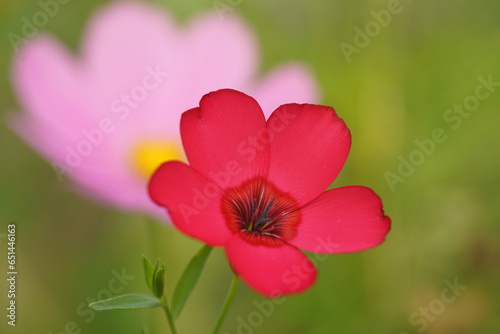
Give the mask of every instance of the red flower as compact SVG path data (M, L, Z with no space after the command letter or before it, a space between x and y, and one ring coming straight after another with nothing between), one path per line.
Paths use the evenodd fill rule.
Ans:
M212 246L224 246L232 268L252 288L268 297L299 292L312 285L316 278L316 268L299 249L319 253L341 253L361 251L378 245L383 242L390 228L390 219L384 215L380 198L369 188L358 186L343 187L325 191L341 170L350 150L351 140L349 130L331 107L306 104L285 104L275 110L266 122L263 112L254 99L238 91L224 89L204 95L199 106L182 114L181 125L182 142L190 165L174 161L164 163L153 175L149 185L150 196L158 204L167 208L175 226L185 233Z

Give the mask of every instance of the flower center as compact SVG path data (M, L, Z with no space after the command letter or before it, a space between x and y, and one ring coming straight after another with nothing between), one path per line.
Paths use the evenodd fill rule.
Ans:
M135 169L142 177L149 178L158 167L164 162L172 160L185 160L181 146L176 141L170 141L150 140L141 142L137 145L133 153L132 162Z
M229 228L235 232L243 231L250 234L277 238L285 240L291 239L296 233L296 227L300 221L300 214L296 202L288 195L281 192L274 186L263 179L259 178L255 178L242 184L241 186L227 190L222 197L222 210L228 224Z

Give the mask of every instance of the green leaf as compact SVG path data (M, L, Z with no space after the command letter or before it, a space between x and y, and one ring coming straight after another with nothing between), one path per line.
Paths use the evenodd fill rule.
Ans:
M157 272L159 269L161 265L160 259L158 258L155 263L154 270L154 272Z
M200 276L206 261L212 249L213 248L205 244L191 260L183 272L181 277L174 290L172 298L172 315L174 319L179 316L187 300L198 280Z
M149 289L153 292L153 286L152 284L153 280L154 268L149 259L144 255L143 256L143 263L145 278Z
M157 270L156 269L154 274L153 281L153 293L156 297L160 298L163 296L164 292L165 271L164 265L162 263Z
M164 295L165 277L165 268L163 263L158 258L156 261L154 267L153 266L147 257L143 255L143 263L146 281L150 290L156 297L160 298Z
M147 295L141 294L127 294L104 300L91 303L89 307L97 311L109 310L128 309L135 309L150 308L163 307L164 305L156 298Z

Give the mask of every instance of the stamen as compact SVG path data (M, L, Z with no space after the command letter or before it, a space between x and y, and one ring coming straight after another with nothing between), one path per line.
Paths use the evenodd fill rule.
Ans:
M259 242L266 242L275 238L287 240L291 238L295 235L295 227L300 221L300 217L297 208L296 202L289 196L280 192L272 185L261 179L257 178L245 183L238 187L227 190L223 197L222 204L222 209L227 221L229 227L236 233L244 232L253 235L259 236Z
M273 220L273 218L269 218L267 217L273 204L275 200L275 198L272 198L265 209L260 216L258 220L255 225L255 228L260 229L261 225L265 223L269 222Z
M253 205L251 210L252 214L251 213L252 217L252 218L256 217L256 216L258 212L257 200L254 196L253 201Z

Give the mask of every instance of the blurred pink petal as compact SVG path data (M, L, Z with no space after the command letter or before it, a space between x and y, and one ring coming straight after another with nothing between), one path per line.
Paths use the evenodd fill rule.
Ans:
M267 118L277 108L282 104L291 103L311 103L311 101L318 101L320 99L315 79L310 75L310 71L303 65L298 63L292 63L294 64L282 65L277 68L272 70L263 80L256 85L253 95L260 104Z
M179 126L181 113L196 105L200 96L212 90L229 87L255 95L261 102L267 116L279 105L288 102L318 102L318 87L311 73L301 64L281 65L259 81L256 74L258 67L258 50L253 32L239 17L229 15L222 20L213 12L195 18L184 27L180 27L168 13L152 5L131 1L118 1L104 7L92 17L84 35L79 57L74 55L49 35L41 35L23 47L13 63L13 82L23 113L14 116L11 121L12 128L30 145L46 158L58 173L73 180L79 192L126 210L139 211L165 217L147 196L146 185L149 175L141 174L137 161L147 166L155 163L143 158L137 158L139 149L154 143L177 145L181 153ZM157 158L167 160L173 158L165 155ZM185 159L178 154L177 159Z

